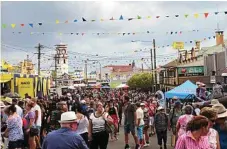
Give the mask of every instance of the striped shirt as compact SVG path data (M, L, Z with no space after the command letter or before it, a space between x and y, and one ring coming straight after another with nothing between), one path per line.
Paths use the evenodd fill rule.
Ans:
M93 112L90 117L90 119L92 122L92 133L95 133L105 131L105 121L103 117L103 116L97 117ZM105 116L104 114L105 119L107 119L107 115L109 114L105 113Z
M175 149L210 149L208 138L209 137L202 137L198 140L200 141L195 140L195 139L192 135L190 131L189 131L185 134L181 135L177 141L177 145L176 143Z

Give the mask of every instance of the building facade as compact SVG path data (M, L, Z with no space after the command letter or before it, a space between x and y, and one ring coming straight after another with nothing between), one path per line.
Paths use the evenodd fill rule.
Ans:
M57 69L57 76L61 76L66 73L67 75L68 73L68 60L67 45L65 44L61 44L63 43L56 45L56 49L57 53L56 53Z

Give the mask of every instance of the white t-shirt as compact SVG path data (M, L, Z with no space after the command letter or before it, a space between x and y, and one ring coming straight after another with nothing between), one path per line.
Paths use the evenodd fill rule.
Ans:
M17 105L15 105L16 109L16 113L22 118L23 118L23 111L21 107Z
M195 112L197 116L200 115L200 110L201 109L197 108L196 107Z
M105 121L106 119L107 121L108 112L107 114L106 112L104 116L97 117L93 112L90 117L90 119L92 122L92 133L95 133L105 131ZM105 120L104 119L105 117Z
M140 120L140 122L139 126L145 125L144 124L144 119L143 121L144 117L144 112L141 107L136 110L137 120L137 122L139 118Z
M35 105L32 109L32 111L36 112L34 111L38 111L38 118L36 124L36 126L41 126L41 120L42 122L41 117L41 109L39 105L37 103L36 106Z

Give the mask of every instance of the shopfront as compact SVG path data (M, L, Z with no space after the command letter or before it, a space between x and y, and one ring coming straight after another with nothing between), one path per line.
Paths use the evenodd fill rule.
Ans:
M204 76L204 67L202 66L193 66L191 67L178 67L177 69L178 73L178 77L193 76Z

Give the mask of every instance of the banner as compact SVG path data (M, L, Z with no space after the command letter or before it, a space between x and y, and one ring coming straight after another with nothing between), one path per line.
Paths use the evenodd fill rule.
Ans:
M25 98L25 94L28 93L29 96L34 97L34 85L33 87L34 83L33 85L34 78L18 78L18 89L19 95L23 98Z
M173 42L173 49L178 49L179 50L184 49L184 42Z

